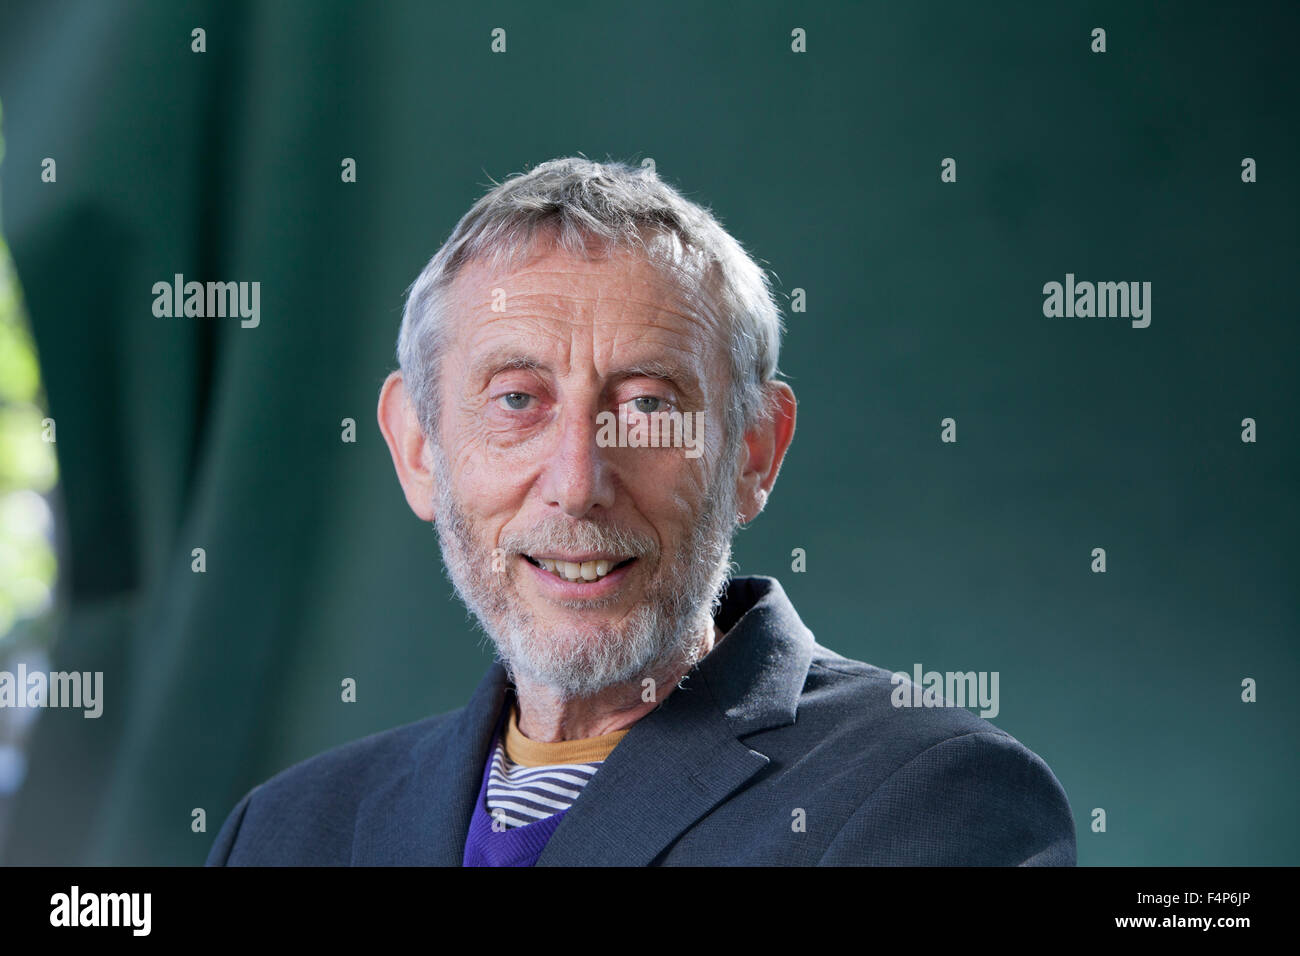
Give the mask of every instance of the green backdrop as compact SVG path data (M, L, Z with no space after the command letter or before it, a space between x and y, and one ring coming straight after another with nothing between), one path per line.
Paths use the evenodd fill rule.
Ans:
M660 174L706 205L779 277L782 296L805 289L807 311L789 313L782 363L801 401L798 433L767 513L736 541L742 572L776 574L823 645L888 668L999 671L1002 727L1048 760L1075 808L1081 864L1300 864L1296 817L1298 678L1296 374L1297 153L1294 7L1259 4L947 4L702 5L687 1L650 4L59 3L0 8L0 99L4 105L3 215L42 361L61 466L63 627L51 667L105 672L104 717L49 710L39 722L4 858L8 863L199 863L236 798L277 770L338 743L461 705L490 659L440 571L435 534L407 511L373 417L378 387L391 367L404 289L488 182L561 154L655 161ZM261 282L261 324L154 317L151 286L173 277ZM1042 285L1065 277L1152 282L1152 322L1044 316ZM955 418L958 442L940 442L940 420ZM1258 421L1258 442L1241 442L1242 418ZM340 702L342 678L357 680L357 702ZM357 159L357 182L341 182L342 158ZM940 182L943 158L957 160L957 182ZM340 441L342 418L356 419L357 442ZM807 53L791 51L791 29L806 29ZM1257 160L1258 182L1242 182L1242 158ZM1240 700L1245 677L1258 680L1258 702ZM192 809L206 809L207 833L191 832ZM191 573L194 547L206 549L207 573ZM1091 52L1093 27L1106 29L1107 52ZM1106 809L1106 833L1091 832L1092 808ZM57 182L41 182L43 158L57 160ZM493 28L506 29L506 53L490 51ZM1095 547L1106 548L1107 573L1090 570ZM791 571L793 548L807 549L807 571ZM206 53L191 52L193 28L206 30Z

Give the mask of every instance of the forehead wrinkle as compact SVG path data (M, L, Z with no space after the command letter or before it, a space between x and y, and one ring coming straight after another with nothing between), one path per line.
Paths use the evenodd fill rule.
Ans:
M703 316L695 315L691 290L702 285L696 270L682 268L678 263L653 260L638 252L625 252L614 257L598 260L573 260L553 254L534 260L505 277L511 283L538 275L567 280L575 278L597 281L595 296L553 291L519 292L519 297L546 296L599 305L606 284L627 282L631 288L628 293L619 296L620 301L629 305L640 305L653 312L666 312L691 321L713 321L706 302Z
M718 324L706 296L697 299L692 293L703 285L696 269L685 269L678 263L655 260L635 251L626 251L613 257L597 260L576 260L554 253L536 257L505 275L490 272L480 260L468 263L456 282L463 287L463 280L482 285L487 299L473 304L475 310L490 310L493 287L506 289L508 312L514 299L541 299L546 304L539 311L561 313L568 311L563 302L599 306L606 284L627 282L632 288L618 297L623 306L637 305L652 313L666 313L690 322L712 327ZM512 292L510 287L535 276L596 282L595 294L583 294L574 290L534 289Z

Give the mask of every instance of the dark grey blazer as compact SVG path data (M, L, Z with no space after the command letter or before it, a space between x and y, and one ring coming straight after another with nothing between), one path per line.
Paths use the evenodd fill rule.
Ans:
M536 865L1075 865L1075 827L1065 792L1047 765L1018 741L962 707L895 708L890 671L842 657L816 643L775 578L751 577L732 580L716 620L726 637L658 708L637 722L595 774L557 829ZM494 663L464 708L349 743L295 765L250 791L231 811L210 852L207 865L460 865L490 740L506 696L506 674Z

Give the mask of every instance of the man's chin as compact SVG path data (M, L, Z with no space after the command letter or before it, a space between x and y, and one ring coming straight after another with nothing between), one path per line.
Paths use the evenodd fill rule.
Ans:
M530 603L525 605L526 615L521 619L529 621L528 634L534 646L541 646L556 654L590 657L608 653L610 646L621 646L634 638L631 633L632 623L627 609L598 606L593 602L581 602L583 606L562 606L551 603L540 606Z
M624 662L622 667L612 666L607 654L587 640L587 636L570 633L563 641L556 634L530 635L531 645L527 647L514 646L501 655L514 680L547 689L555 696L566 699L592 697L618 687L628 687L630 692L639 691L645 668Z
M659 678L668 658L676 659L681 654L673 639L661 631L664 623L648 609L623 611L596 608L580 609L557 608L553 603L538 607L530 602L525 605L526 614L513 616L515 624L493 634L498 652L516 680L544 686L562 698L587 697L618 687L635 688L639 694L642 681L648 677Z

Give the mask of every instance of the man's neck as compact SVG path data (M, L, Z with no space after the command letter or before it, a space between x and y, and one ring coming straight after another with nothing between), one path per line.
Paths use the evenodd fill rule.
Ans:
M519 710L518 727L525 737L541 742L588 739L626 729L659 706L687 672L684 668L680 673L656 675L651 700L643 700L646 689L640 679L628 684L617 685L591 697L565 699L556 695L551 688L519 680L515 682ZM723 636L715 623L702 637L701 659L713 649Z

